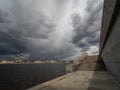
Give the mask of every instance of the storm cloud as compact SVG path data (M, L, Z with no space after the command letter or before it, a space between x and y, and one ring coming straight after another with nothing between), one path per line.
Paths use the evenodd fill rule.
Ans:
M79 57L81 53L86 52L90 54L97 54L99 49L99 40L101 25L102 10L103 0L6 0L0 0L0 58L6 59L15 58L17 54L24 53L24 54L26 58L31 60L42 59L44 60L49 59L54 59L58 60L65 59L73 59Z

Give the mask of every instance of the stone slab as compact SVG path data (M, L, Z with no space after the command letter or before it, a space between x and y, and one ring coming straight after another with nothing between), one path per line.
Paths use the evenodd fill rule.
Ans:
M120 90L120 84L108 73L104 71L83 71L79 70L81 71L77 71L63 76L56 79L52 80L49 81L36 86L28 89L26 90Z

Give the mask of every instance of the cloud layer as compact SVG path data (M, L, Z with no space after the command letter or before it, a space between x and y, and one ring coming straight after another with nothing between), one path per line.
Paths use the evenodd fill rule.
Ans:
M0 0L0 58L15 58L16 55L20 53L24 53L25 57L31 60L40 59L73 59L79 57L81 53L86 51L90 54L98 54L99 38L101 22L102 10L103 0L10 0L4 1L6 0Z

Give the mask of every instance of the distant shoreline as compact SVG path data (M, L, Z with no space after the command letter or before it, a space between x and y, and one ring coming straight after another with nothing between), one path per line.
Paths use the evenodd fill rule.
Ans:
M66 64L64 63L0 63L0 65L3 64Z

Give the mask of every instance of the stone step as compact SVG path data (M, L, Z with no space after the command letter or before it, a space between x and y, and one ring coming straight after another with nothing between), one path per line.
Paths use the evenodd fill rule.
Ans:
M98 62L97 57L95 56L89 56L81 62L79 69L82 70L91 70L92 71L93 70L104 71L105 69L103 64L99 63Z
M79 70L84 70L89 71L87 70L92 71L105 71L106 70L104 65L102 63L98 62L97 56L89 56L87 57L83 60L82 61L81 59L79 64L73 64L67 65L66 70L67 73Z

